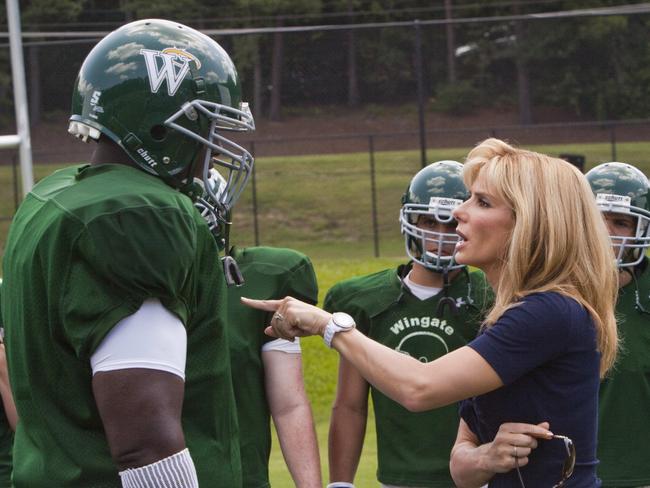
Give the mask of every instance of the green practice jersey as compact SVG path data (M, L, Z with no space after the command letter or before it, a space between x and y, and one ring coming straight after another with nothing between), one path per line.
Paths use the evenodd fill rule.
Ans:
M121 487L116 466L112 461L101 420L92 394L90 357L111 329L122 319L136 312L146 298L154 297L181 319L187 330L186 378L182 417L183 431L202 486L238 486L241 482L238 435L225 323L225 283L214 238L189 198L142 171L123 165L73 166L54 173L37 184L18 209L10 229L3 262L4 276L2 303L10 376L20 419L14 442L14 483L17 488L41 486L95 488Z
M13 433L7 419L3 404L0 400L0 487L11 487L12 458ZM0 327L4 328L1 311L1 306L0 309ZM1 297L2 285L2 279L0 279L0 295Z
M648 312L644 313L637 309L635 296L636 288L634 280L620 290L616 311L619 335L622 340L622 346L613 369L601 384L599 403L598 474L603 483L603 487L633 487L650 485L650 450L647 445L650 438L650 314L650 263L647 258L641 263L642 271L637 277L640 304Z
M270 322L270 315L265 312L241 305L241 296L258 299L276 299L291 296L313 304L317 303L318 293L316 278L311 262L305 255L290 249L263 247L253 247L235 250L231 253L237 262L245 280L244 286L228 288L229 337L233 379L239 419L241 452L244 487L249 488L269 487L268 466L271 445L270 414L265 392L264 373L261 355L263 344L275 339L264 334L264 329Z
M401 281L400 276L405 276L409 269L401 265L397 270L393 269L351 279L338 283L327 293L324 308L330 312L343 311L353 316L359 330L374 340L423 362L430 362L447 353L462 346L475 337L479 327L488 288L482 272L470 273L468 281L464 272L457 275L450 285L449 295L458 305L458 313L453 315L447 307L441 319L435 315L442 292L426 300L417 299ZM377 479L385 484L421 487L447 487L454 486L449 470L449 458L456 436L459 422L458 407L453 405L426 412L412 413L371 386L376 425L378 457Z

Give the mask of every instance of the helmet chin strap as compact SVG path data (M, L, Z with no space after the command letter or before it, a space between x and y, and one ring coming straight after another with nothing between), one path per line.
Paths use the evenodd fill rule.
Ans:
M229 247L230 245L229 236L231 224L229 215L226 215L224 219L226 222L223 226L223 235L219 236L223 241L225 247L226 253L221 259L225 278L228 287L232 286L239 287L243 285L245 281L237 262L232 255L233 249Z
M622 271L629 273L634 283L635 287L634 293L635 295L635 307L639 313L644 314L650 315L650 311L646 310L641 303L638 282L635 272L636 268L631 269L627 268L622 268Z
M455 299L449 296L450 281L449 280L449 271L447 267L445 267L442 272L443 282L443 294L444 296L440 299L436 308L436 317L441 318L444 316L445 308L448 307L452 315L457 315L459 310Z

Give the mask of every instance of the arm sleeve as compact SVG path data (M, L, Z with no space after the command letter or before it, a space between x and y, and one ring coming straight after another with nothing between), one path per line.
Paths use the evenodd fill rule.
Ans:
M187 344L187 333L180 319L165 309L158 299L147 299L136 313L120 321L108 334L103 340L90 358L93 375L102 371L112 371L121 369L136 368L154 369L168 372L185 379L185 368Z
M570 327L568 298L554 293L541 293L528 295L516 306L506 311L494 325L481 334L468 345L480 354L494 369L505 384L509 384L538 366L565 352Z
M126 209L98 217L86 225L72 250L71 266L62 286L64 290L60 307L65 337L80 358L88 358L115 324L138 310L145 299L152 297L158 298L163 306L185 323L189 314L187 297L192 296L193 283L189 280L196 258L196 222L189 213L180 208L159 208L146 206Z
M292 354L301 354L300 338L296 337L293 343L284 339L279 338L265 343L262 347L262 352L273 351L278 351L287 353Z
M315 305L318 301L318 287L317 280L313 266L308 257L304 256L298 266L293 270L284 286L284 295L294 297Z

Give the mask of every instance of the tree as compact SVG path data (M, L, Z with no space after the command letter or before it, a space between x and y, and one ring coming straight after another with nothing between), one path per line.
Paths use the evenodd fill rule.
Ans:
M83 4L76 0L30 0L23 2L22 19L23 24L29 24L32 30L38 30L42 24L59 22L64 23L76 20L82 10ZM41 69L40 48L36 45L28 47L28 72L30 121L33 125L40 121L42 110L41 83Z

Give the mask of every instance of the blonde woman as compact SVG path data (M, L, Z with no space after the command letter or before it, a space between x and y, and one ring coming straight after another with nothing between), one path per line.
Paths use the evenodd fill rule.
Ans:
M463 400L458 438L451 455L450 470L457 486L523 487L548 487L569 476L572 466L567 457L569 444L555 438L557 433L570 438L576 449L575 470L564 486L597 486L596 467L597 406L599 379L614 362L617 346L614 306L617 292L617 274L606 229L584 175L567 162L530 151L518 149L496 139L486 139L469 153L464 169L464 179L472 197L454 211L461 240L456 249L456 262L481 268L495 292L495 304L487 316L482 332L474 341L428 364L422 363L377 344L354 329L354 324L345 315L327 313L291 298L275 301L245 301L252 306L275 312L268 332L286 338L319 334L376 387L412 411L427 410Z

